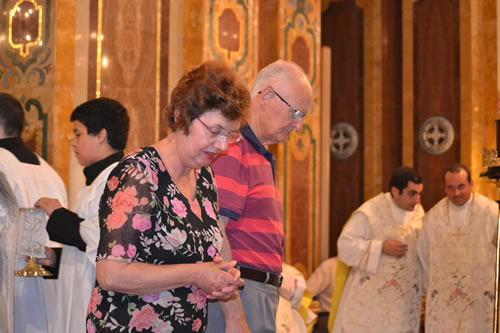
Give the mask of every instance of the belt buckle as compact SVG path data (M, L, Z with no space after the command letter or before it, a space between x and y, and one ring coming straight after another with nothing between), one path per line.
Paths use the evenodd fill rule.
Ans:
M266 284L268 283L271 277L270 273L266 271L265 274L266 272L266 277L263 283Z

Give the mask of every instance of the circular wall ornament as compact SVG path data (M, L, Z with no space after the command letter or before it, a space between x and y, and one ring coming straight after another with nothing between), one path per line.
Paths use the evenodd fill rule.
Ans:
M439 155L447 151L452 145L454 138L454 132L453 125L446 118L439 116L434 116L427 119L420 128L419 135L420 146L428 153L434 155Z
M339 159L346 159L353 155L357 148L358 144L358 134L356 130L353 126L348 123L344 122L340 122L333 125L331 132L330 143L331 150L334 158Z

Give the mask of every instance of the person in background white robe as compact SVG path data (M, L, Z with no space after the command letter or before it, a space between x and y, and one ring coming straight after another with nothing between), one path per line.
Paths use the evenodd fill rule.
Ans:
M383 332L387 333L418 332L419 326L421 297L420 290L420 273L416 251L417 232L420 227L424 211L420 204L420 196L423 189L422 179L412 169L401 167L393 173L389 186L391 192L381 193L363 204L355 211L343 229L337 243L339 259L351 267L335 319L333 329L334 333L347 332L352 333Z
M84 168L84 173L86 177L86 186L79 191L76 206L73 211L66 209L56 200L42 197L35 205L43 209L49 217L47 228L50 238L64 244L61 258L60 277L62 284L61 292L58 293L57 312L57 317L52 333L77 333L86 331L85 319L87 314L87 308L95 282L95 259L100 236L98 213L100 199L106 185L108 175L124 155L123 151L127 142L129 126L129 119L126 109L117 101L107 98L97 98L84 103L77 107L71 115L74 137L71 143L78 161Z
M307 288L310 292L313 297L317 297L319 301L320 305L320 312L329 312L331 307L331 303L335 278L337 263L337 257L332 257L322 262L314 271L307 280Z
M40 197L48 197L58 199L63 206L67 205L67 195L63 181L51 166L40 157L32 152L25 146L20 137L24 126L24 112L20 103L13 97L4 93L0 93L0 169L6 176L20 208L31 208ZM59 279L52 279L25 277L15 277L14 326L16 333L28 333L51 332L50 326L54 318L54 307L56 300L56 290L58 289ZM25 256L16 256L16 270L20 270L26 266ZM50 242L47 235L46 253L53 253L48 249L60 247L60 244Z
M14 275L16 259L16 253L19 225L19 210L17 201L3 172L0 172L0 276L2 277L0 280L0 321L2 324L0 328L0 333L14 333Z
M445 170L443 175L446 197L436 204L425 216L422 231L419 236L417 249L422 266L426 297L425 333L443 332L491 332L493 327L495 275L496 231L498 216L498 204L482 195L472 192L473 186L469 170L464 165L456 164Z
M306 282L301 272L293 266L283 263L283 268L282 272L283 280L279 290L280 295L276 318L276 333L307 333L307 325L317 317L311 310L308 310L304 319L299 312L306 287Z
M312 273L307 280L307 288L313 297L318 299L320 306L320 311L318 314L318 320L315 329L321 332L327 330L328 318L331 306L336 273L337 269L337 257L332 257L322 262Z

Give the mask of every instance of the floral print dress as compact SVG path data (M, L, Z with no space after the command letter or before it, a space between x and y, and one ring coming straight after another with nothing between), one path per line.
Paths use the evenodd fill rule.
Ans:
M207 167L195 171L197 175L196 199L191 202L177 188L156 150L151 147L147 147L123 159L111 173L100 202L99 213L101 236L96 260L109 259L116 259L128 262L138 262L161 265L188 263L198 263L210 261L219 253L222 245L222 236L217 224L217 192L211 169ZM103 290L97 281L88 307L87 324L87 332L201 332L205 331L207 320L206 294L195 286L191 285L144 296L129 295L117 292Z

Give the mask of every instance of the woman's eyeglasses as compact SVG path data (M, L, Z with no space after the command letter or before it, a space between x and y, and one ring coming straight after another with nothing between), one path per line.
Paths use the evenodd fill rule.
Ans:
M207 130L211 139L221 138L228 142L228 144L233 144L238 142L242 139L242 135L239 131L235 131L231 133L226 134L224 131L219 128L215 128L207 126L200 118L196 118Z

